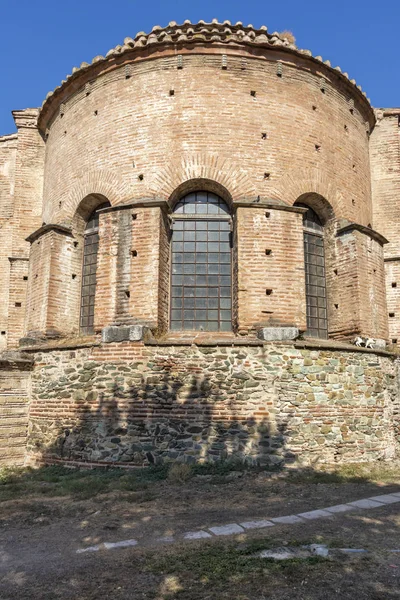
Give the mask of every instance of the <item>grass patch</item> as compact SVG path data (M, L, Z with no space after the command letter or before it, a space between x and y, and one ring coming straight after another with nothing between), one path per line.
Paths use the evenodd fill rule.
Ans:
M161 481L167 477L168 471L167 467L151 467L128 472L121 469L109 469L77 470L66 468L62 466L47 466L38 469L26 468L6 468L0 470L0 502L23 498L28 495L49 497L60 496L70 496L75 499L88 499L105 493L118 491L125 492L141 492L147 490L149 484Z
M394 467L387 464L351 463L339 466L333 470L328 467L315 470L310 468L305 470L295 471L289 475L288 481L294 483L313 483L317 484L322 483L330 484L349 483L400 483L400 470L398 466Z
M195 549L188 549L181 551L173 551L154 554L149 557L146 567L150 572L166 575L174 575L181 579L189 578L215 585L220 585L233 580L239 581L246 578L251 574L258 576L264 576L267 569L270 573L296 569L297 566L310 568L326 561L326 559L318 556L303 558L293 558L286 560L278 560L261 558L253 556L255 552L276 546L276 540L266 539L255 540L249 543L238 546L231 543L220 544L214 543L205 544Z

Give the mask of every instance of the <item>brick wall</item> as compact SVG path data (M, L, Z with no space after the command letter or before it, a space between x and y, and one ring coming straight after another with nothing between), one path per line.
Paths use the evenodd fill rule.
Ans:
M184 68L177 71L175 55L164 54L153 60L139 59L132 64L131 78L126 79L124 66L100 75L92 81L89 96L84 85L64 102L62 116L56 113L49 126L46 154L44 194L44 222L60 222L72 218L78 204L87 193L103 193L113 205L145 197L169 198L175 189L185 181L203 177L224 185L235 200L257 196L278 198L292 205L305 192L319 192L334 206L335 215L367 225L371 220L371 201L368 144L365 121L372 117L356 102L352 115L349 102L352 86L347 89L329 72L323 94L320 89L320 74L311 69L306 59L285 54L285 70L282 78L276 75L277 60L282 59L282 53L268 51L257 57L250 48L240 51L248 60L244 69L242 56L230 55L227 70L221 70L221 50L192 47L190 55L185 56ZM256 90L255 98L249 93Z
M262 326L281 325L295 325L304 331L306 326L304 258L302 212L291 212L262 208L251 208L239 207L237 211L236 224L236 235L238 270L237 295L238 317L238 329L240 333L247 333Z
M6 361L2 360L0 363L0 467L7 466L19 466L24 464L26 452L26 445L28 421L29 395L29 379L30 377L29 366L21 363L17 365L11 361Z
M400 109L377 110L377 124L371 136L371 161L374 227L380 231L389 241L385 248L384 255L386 260L386 289L389 338L394 343L400 343L400 298L398 290L400 286L400 181L400 131L399 127Z

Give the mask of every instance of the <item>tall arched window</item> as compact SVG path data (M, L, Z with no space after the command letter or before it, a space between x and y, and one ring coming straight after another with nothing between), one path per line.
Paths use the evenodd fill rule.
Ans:
M232 289L231 256L231 217L228 207L222 198L210 192L199 191L187 195L180 200L174 209L173 220L171 302L171 330L232 331Z
M83 335L93 334L96 283L97 259L99 242L99 210L109 207L109 203L103 203L94 210L90 215L86 223L84 234L83 265L82 272L81 302L80 321L80 330Z
M317 213L311 208L306 205L300 203L296 205L307 209L303 216L305 269L306 288L307 324L307 335L313 337L324 338L328 337L327 307L326 292L325 260L324 247L324 227Z

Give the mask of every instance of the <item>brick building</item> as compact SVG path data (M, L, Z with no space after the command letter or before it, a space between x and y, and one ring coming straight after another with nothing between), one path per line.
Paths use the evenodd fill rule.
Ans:
M400 224L400 210L396 205L400 184L399 139L400 109L373 109L361 88L337 67L295 46L287 37L248 25L214 22L156 27L77 68L46 99L41 108L13 111L18 133L0 137L0 272L4 283L0 291L0 463L47 459L97 463L145 464L175 459L190 461L233 457L254 462L367 460L394 456L398 443L399 409L395 347L400 339L400 247L396 237ZM373 351L350 344L357 335L376 339Z

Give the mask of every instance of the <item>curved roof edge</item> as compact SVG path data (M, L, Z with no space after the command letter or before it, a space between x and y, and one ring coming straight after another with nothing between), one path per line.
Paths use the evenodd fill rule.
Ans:
M310 59L325 66L336 74L339 78L352 85L355 91L367 105L371 111L373 124L374 116L370 101L366 94L359 85L337 66L333 68L329 60L325 60L320 56L314 56L310 50L300 49L282 34L275 32L269 34L266 26L261 26L258 30L251 25L245 26L240 22L233 24L229 21L220 22L214 18L210 24L200 20L197 24L193 24L187 19L181 26L172 20L166 28L156 25L149 34L138 32L134 38L126 37L123 45L118 45L107 52L106 56L99 55L94 57L91 63L84 62L78 67L73 67L72 72L61 84L47 94L40 110L39 119L50 105L54 96L58 96L65 86L85 72L89 71L96 65L107 62L135 49L152 48L156 45L167 45L176 46L177 44L216 43L272 48L290 52Z

